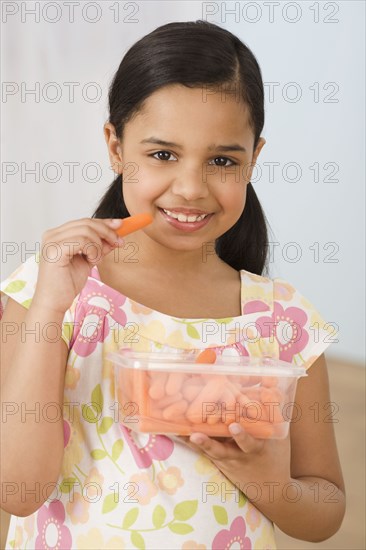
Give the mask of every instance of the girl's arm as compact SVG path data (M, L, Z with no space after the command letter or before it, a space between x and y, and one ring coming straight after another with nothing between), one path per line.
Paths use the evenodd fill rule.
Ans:
M294 505L283 500L278 510L274 511L274 521L287 535L314 542L324 540L336 533L341 525L345 511L345 487L335 439L334 423L341 421L338 404L331 401L330 397L328 376L325 358L323 353L307 371L308 376L299 379L296 395L296 405L301 414L299 421L291 423L291 478L301 486L301 498ZM269 508L265 504L264 508L269 512Z
M118 241L114 229L125 224L123 220L81 218L77 220L72 220L60 226L46 231L42 236L41 251L35 290L29 310L9 299L1 322L2 336L2 411L1 440L3 452L2 461L2 497L1 506L13 515L26 516L38 509L49 497L52 492L52 485L57 481L62 463L64 445L63 428L63 397L65 372L68 356L68 348L61 337L63 321L66 312L85 285L92 266L118 246L123 245L123 240ZM137 229L136 221L129 219L127 232ZM137 219L138 226L148 223L146 215Z
M21 516L29 515L39 508L52 492L51 484L43 491L47 484L56 483L60 471L63 455L63 419L62 410L64 381L68 352L67 346L60 336L56 340L56 330L50 327L55 323L59 326L58 333L61 334L63 317L62 313L32 303L29 310L9 298L0 324L2 337L1 354L1 401L2 408L1 431L1 508L14 515ZM54 406L47 411L47 403L56 403L60 409L57 421L49 421L57 415Z
M313 542L317 542L327 539L337 532L342 522L345 511L345 489L334 435L333 422L339 420L337 403L330 403L329 386L325 357L321 355L308 370L308 377L299 378L296 395L296 404L293 416L297 421L290 424L290 436L283 440L263 440L255 439L242 431L233 437L234 441L220 442L200 434L202 443L198 445L197 435L190 436L194 448L202 450L227 477L243 491L251 502L284 532L292 537Z

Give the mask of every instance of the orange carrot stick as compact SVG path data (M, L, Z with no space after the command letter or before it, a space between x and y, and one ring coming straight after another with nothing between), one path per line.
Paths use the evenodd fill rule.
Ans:
M162 398L163 399L157 400L156 404L157 408L162 409L164 409L174 403L181 400L183 396L181 392L179 392L171 396L166 395Z
M212 425L205 423L196 424L190 427L190 433L199 432L207 435L211 437L221 437L219 436L227 437L231 437L231 433L230 433L226 424L220 422Z
M186 413L186 417L190 422L195 423L202 423L202 415L203 407L208 403L213 403L217 401L220 397L222 393L223 389L221 377L215 374L210 380L202 389L188 408Z
M195 378L191 378L183 384L182 391L183 396L188 402L192 402L200 392L203 386L202 382L202 378L201 380L197 377Z
M158 408L156 405L157 401L151 401L147 406L144 414L153 420L158 419L162 419L162 409Z
M216 359L216 354L214 350L209 348L207 348L200 353L195 360L195 363L215 363Z
M250 403L245 406L245 411L243 408L242 412L242 416L246 418L251 419L255 421L263 420L268 421L267 415L265 410L261 403L258 401L252 399Z
M240 424L244 430L254 437L257 438L264 439L271 438L274 434L274 429L272 424L266 421L259 420L254 422L251 422L245 419L241 419Z
M166 395L172 396L179 392L180 392L183 382L186 378L188 376L184 373L176 372L170 372L167 381L165 385L165 391Z
M164 397L165 393L164 386L168 377L168 374L164 372L155 372L151 378L150 387L148 392L150 397L153 399L160 399Z
M171 433L181 435L189 435L192 431L192 427L187 424L188 423L170 422L165 420L155 419L147 417L141 417L138 425L139 431L146 433Z
M261 384L262 382L262 386L270 388L278 385L278 378L273 376L263 376L262 379Z
M274 391L273 393L272 389L264 386L260 388L260 399L263 403L267 402L271 402L272 403L276 401Z
M238 422L240 419L240 403L236 401L236 397L228 387L226 387L220 399L221 403L221 421L225 423L225 424L229 424L233 422Z
M148 213L140 213L123 219L123 222L120 228L116 230L117 234L122 237L127 235L144 227L152 223L153 219L152 215Z
M243 387L241 388L241 392L246 395L246 396L252 400L259 400L260 398L260 388L258 387L254 387L251 386L247 387Z
M186 411L188 405L186 400L180 400L176 402L167 407L163 410L162 415L165 420L171 420L175 419L180 416Z

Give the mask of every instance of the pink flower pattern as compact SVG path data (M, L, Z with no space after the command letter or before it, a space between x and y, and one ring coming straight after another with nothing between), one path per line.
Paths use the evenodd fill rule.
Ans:
M37 522L38 534L35 543L35 550L49 550L54 549L61 550L71 550L72 538L70 531L67 526L63 525L65 518L65 510L63 504L58 500L54 500L48 505L50 506L44 505L39 509L37 516Z
M150 434L147 443L143 446L139 446L135 439L135 432L121 424L121 429L123 432L132 454L136 463L139 468L147 468L151 466L153 460L165 460L172 454L174 447L173 441L165 435L155 434Z
M75 316L77 320L71 343L76 354L83 357L87 357L93 353L99 342L103 342L108 338L110 331L110 323L108 319L108 315L123 327L126 323L127 317L121 306L126 302L126 297L105 285L94 280L90 279L87 286L81 292Z
M237 350L239 356L249 356L249 354L247 350L244 345L240 342L237 342L233 344L232 347Z
M277 339L279 346L279 359L289 362L292 361L293 356L301 352L306 346L309 340L309 334L304 328L307 321L308 317L304 310L297 307L291 307L284 309L280 303L274 301L274 313L270 316L263 316L257 319L256 324L260 334L261 338L267 338L271 337Z
M241 516L234 519L231 525L229 530L225 529L222 530L217 534L212 542L212 550L229 550L234 543L236 548L243 550L251 550L252 548L251 542L249 538L245 536L246 532L246 525L244 520Z
M268 305L262 301L260 300L253 300L249 302L248 302L244 305L243 312L244 315L258 312L263 311L270 311L270 309Z
M63 421L64 439L64 447L67 447L68 443L70 439L71 431L70 425L68 421L64 419Z

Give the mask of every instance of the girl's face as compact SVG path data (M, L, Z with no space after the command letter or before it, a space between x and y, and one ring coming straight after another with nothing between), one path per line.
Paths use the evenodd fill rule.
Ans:
M236 223L245 206L247 186L258 155L265 141L262 137L253 152L254 135L249 123L247 107L233 95L228 95L220 88L211 93L201 88L188 88L181 85L170 85L158 90L149 97L138 114L125 125L122 143L116 139L113 125L107 123L104 130L112 165L116 173L123 173L123 194L126 206L131 215L149 211L154 217L153 223L144 229L144 233L151 239L167 248L183 251L200 250L204 243L213 242Z

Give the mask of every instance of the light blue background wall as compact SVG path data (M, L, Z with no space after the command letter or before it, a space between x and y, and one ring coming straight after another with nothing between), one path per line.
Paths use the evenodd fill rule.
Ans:
M104 1L75 3L73 22L69 6L61 2L27 2L2 2L2 203L2 280L26 259L45 230L73 219L91 215L99 198L112 180L102 128L107 118L107 97L108 85L125 52L135 41L155 28L168 22L205 19L229 29L250 47L259 61L266 88L266 122L263 134L267 143L260 156L258 177L253 183L273 231L271 276L280 276L292 283L311 301L328 321L337 324L339 342L330 346L327 355L358 361L365 360L365 317L364 128L364 27L365 5L363 1L317 2L221 2L178 1L112 2ZM40 181L25 171L33 167L39 162ZM74 101L70 101L68 82L76 82ZM71 181L68 164L75 161L75 180ZM24 92L38 87L39 97ZM59 173L47 163L57 163ZM97 163L99 173L87 163ZM101 98L93 100L99 90ZM61 96L54 101L56 91Z

